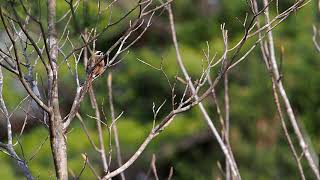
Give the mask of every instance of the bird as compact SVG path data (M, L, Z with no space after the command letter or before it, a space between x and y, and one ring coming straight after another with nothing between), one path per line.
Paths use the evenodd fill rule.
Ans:
M89 61L91 65L90 69L91 71L92 78L93 80L100 76L105 70L105 65L104 56L103 52L99 51L95 51L93 55L91 57L91 61Z

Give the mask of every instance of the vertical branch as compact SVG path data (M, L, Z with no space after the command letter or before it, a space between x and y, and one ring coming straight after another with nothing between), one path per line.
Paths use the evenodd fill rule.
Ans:
M92 108L95 110L95 114L96 124L98 132L99 146L98 152L99 152L102 163L103 169L105 173L109 172L109 170L106 156L105 151L104 141L103 136L103 132L101 124L101 117L98 104L96 98L93 87L93 84L91 84L88 90L89 95L91 103ZM87 69L87 66L90 66L90 61L88 61L88 48L89 48L88 46L84 48L84 61L85 69ZM84 38L86 43L89 38L88 34L86 29L85 28Z
M2 93L3 91L3 80L2 67L0 67L0 106L1 110L4 115L6 119L7 127L8 144L11 145L13 144L12 137L12 131L11 124L8 111L6 107L5 102L4 102Z
M104 172L106 173L109 171L108 166L107 160L105 152L104 141L103 136L103 132L101 124L101 117L98 104L96 98L92 84L89 88L89 96L91 100L92 104L92 108L95 110L95 114L96 124L98 132L99 148L99 152L103 167Z
M230 112L229 99L229 95L228 76L228 72L227 70L224 76L224 95L225 113L225 128L224 137L225 143L229 148L230 146L229 140L229 136L230 118ZM225 161L226 167L226 180L230 180L231 179L230 174L230 165L227 159L226 158L226 163Z
M213 124L212 121L203 105L200 101L198 105L204 117L204 119L214 135L216 137L219 144L222 149L223 152L229 162L230 163L232 172L235 177L235 179L241 179L236 163L233 159L231 153L228 149L229 149L224 143L217 130ZM197 102L199 100L199 96L196 94L196 90L186 69L182 60L179 49L176 34L173 16L171 6L169 3L168 8L170 25L172 36L173 43L175 48L177 60L179 66L191 90L194 96L194 98Z
M116 150L116 153L118 165L120 168L122 165L122 161L120 145L118 134L118 130L116 124L116 120L115 115L113 102L112 85L112 74L111 70L108 74L108 80L107 85L108 83L109 102L110 109L112 121L112 129L114 134L114 138ZM121 172L120 175L122 180L125 180L125 177L124 172Z
M3 98L2 94L3 90L3 80L2 67L0 67L0 109L1 111L4 115L7 121L7 132L8 140L7 144L4 144L0 142L0 150L1 148L3 149L14 159L19 168L23 173L27 180L32 180L34 179L31 174L25 161L18 156L15 151L13 147L12 129L11 126L10 117L4 101Z
M279 97L277 89L276 81L273 75L271 67L271 64L269 60L269 50L264 41L259 42L262 54L262 57L265 63L267 69L270 75L272 82L272 86L274 101L275 102L277 111L281 122L282 128L284 131L287 140L289 144L290 149L293 154L294 158L296 161L300 174L302 180L305 180L305 177L301 162L299 158L296 150L294 146L291 138L288 131L285 121L280 103ZM257 1L255 0L252 3L252 5L254 13L258 13L258 8ZM257 28L259 29L260 27L260 23L259 19L256 20L257 24ZM258 34L260 38L262 37L261 33ZM282 56L281 59L283 58Z
M49 79L49 85L50 89L48 97L49 97L49 103L52 108L49 116L50 120L50 136L51 148L53 156L55 167L57 179L62 180L68 180L67 156L67 152L66 141L64 137L64 133L63 122L61 117L59 105L58 82L58 68L57 64L58 58L58 50L56 34L56 28L55 24L56 18L56 0L48 0L47 4L48 8L48 33L49 55L49 59L52 69L52 73L48 73Z
M320 179L320 176L318 166L316 160L312 157L312 153L302 133L294 114L293 111L292 107L281 80L276 59L274 47L274 42L272 32L272 30L270 26L269 8L267 7L265 10L265 15L266 23L269 24L267 28L267 37L269 52L269 57L270 67L278 90L281 96L283 101L286 108L286 111L292 126L297 137L301 148L304 153L310 167L318 180ZM265 6L269 3L265 0L263 1Z
M299 158L292 141L287 128L283 115L279 99L278 93L276 87L276 82L273 78L272 81L273 95L277 110L279 117L281 121L281 124L285 134L287 140L296 162L297 163L299 172L302 180L304 180L306 179L304 173L301 162L300 163L300 158Z

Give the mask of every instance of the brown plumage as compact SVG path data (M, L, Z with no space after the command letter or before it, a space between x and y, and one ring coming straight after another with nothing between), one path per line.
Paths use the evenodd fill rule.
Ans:
M91 62L92 66L91 65L92 70L91 68L92 78L94 79L101 75L105 70L105 65L103 52L99 51L97 51L92 55L91 59L92 58Z

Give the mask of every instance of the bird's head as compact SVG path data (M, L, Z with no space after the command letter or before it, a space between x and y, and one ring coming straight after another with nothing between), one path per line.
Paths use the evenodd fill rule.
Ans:
M95 51L94 55L97 56L103 56L105 54L101 51Z

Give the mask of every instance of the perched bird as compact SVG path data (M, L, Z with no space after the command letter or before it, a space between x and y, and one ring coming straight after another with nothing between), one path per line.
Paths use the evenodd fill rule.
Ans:
M91 62L91 68L90 66L91 70L90 68L92 74L92 78L95 79L99 76L105 71L105 67L104 56L103 52L99 51L96 51L91 57L91 61L88 62Z

